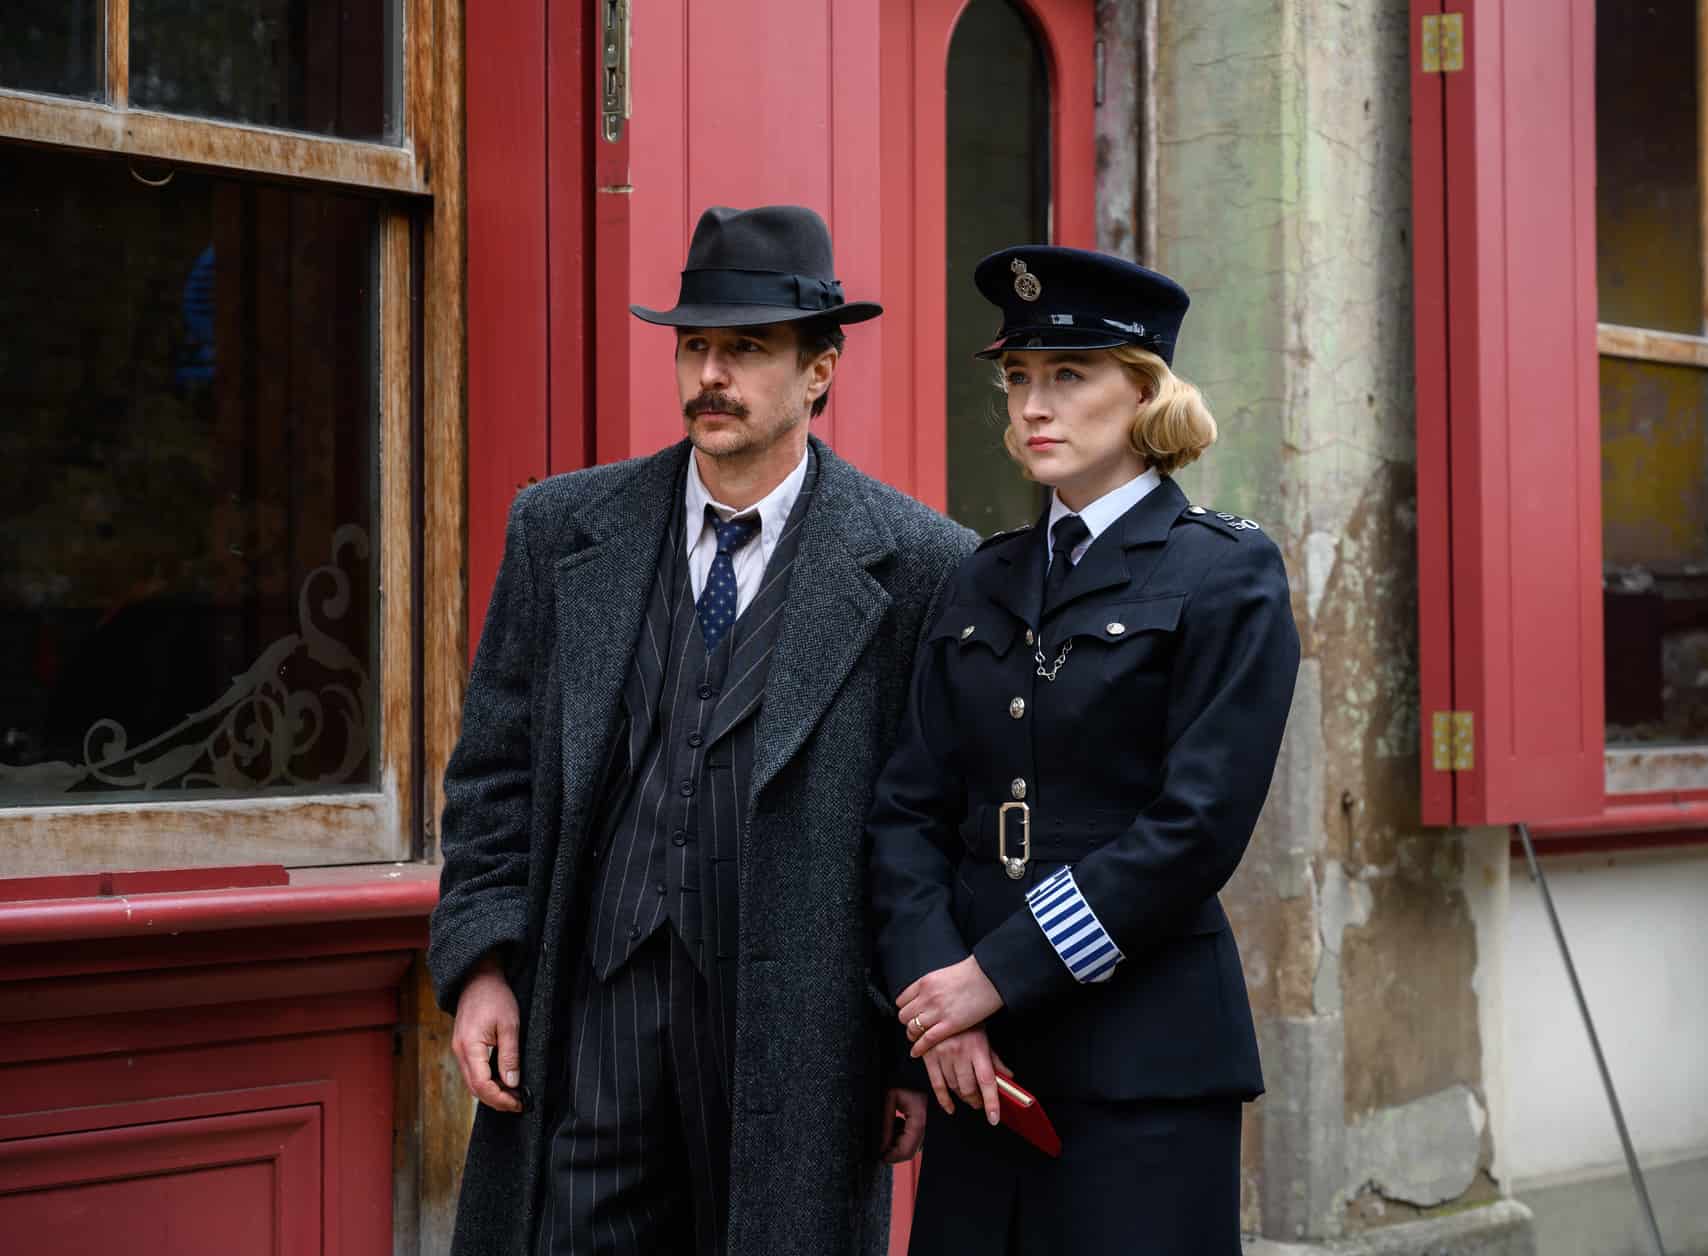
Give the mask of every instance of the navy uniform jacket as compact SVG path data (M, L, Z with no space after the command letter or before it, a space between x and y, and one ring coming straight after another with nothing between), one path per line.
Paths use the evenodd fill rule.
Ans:
M993 537L965 561L942 595L941 610L919 652L903 736L879 783L870 825L878 958L892 997L920 976L975 954L1006 1004L987 1024L993 1046L1023 1084L1046 1096L1097 1099L1254 1097L1263 1090L1255 1037L1236 945L1216 895L1242 857L1268 790L1294 688L1299 646L1281 554L1255 523L1192 506L1167 477L1090 545L1049 617L1039 623L1047 554L1043 525ZM998 807L1023 798L1030 810L1033 857L1022 879L1011 879L996 858ZM1068 641L1072 648L1051 681L1038 674L1037 648L1048 671ZM1013 811L1005 822L1012 857L1021 834Z

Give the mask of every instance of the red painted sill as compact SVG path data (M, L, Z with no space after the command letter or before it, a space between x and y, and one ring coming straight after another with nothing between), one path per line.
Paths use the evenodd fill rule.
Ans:
M97 894L78 897L0 902L0 945L201 932L229 929L329 923L339 921L426 917L437 901L439 867L425 864L382 864L344 867L290 870L285 884L242 885L213 889Z
M1708 844L1708 799L1698 790L1609 796L1599 813L1529 826L1539 854L1569 854ZM1522 850L1514 829L1513 852L1520 857Z

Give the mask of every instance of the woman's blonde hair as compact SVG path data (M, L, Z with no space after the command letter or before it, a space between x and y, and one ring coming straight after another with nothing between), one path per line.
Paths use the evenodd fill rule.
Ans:
M1129 436L1133 449L1161 474L1168 475L1196 460L1217 438L1217 424L1196 386L1176 375L1157 354L1130 343L1106 350L1134 376L1145 399L1132 419ZM1018 454L1013 424L1004 429L1003 442L1008 454L1025 468Z

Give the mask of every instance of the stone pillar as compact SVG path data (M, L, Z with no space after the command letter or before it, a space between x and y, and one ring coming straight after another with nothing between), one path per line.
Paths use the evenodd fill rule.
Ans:
M1234 921L1259 1026L1268 1093L1247 1111L1242 1221L1264 1251L1282 1244L1382 1252L1532 1251L1528 1213L1506 1198L1499 1175L1501 949L1508 870L1505 831L1427 831L1419 824L1415 432L1412 366L1408 0L1220 0L1149 0L1099 5L1106 77L1133 76L1134 92L1106 83L1098 126L1102 247L1149 261L1179 279L1194 296L1174 366L1202 387L1221 428L1217 447L1178 478L1193 499L1258 520L1286 555L1305 657L1277 778L1251 850L1223 899Z

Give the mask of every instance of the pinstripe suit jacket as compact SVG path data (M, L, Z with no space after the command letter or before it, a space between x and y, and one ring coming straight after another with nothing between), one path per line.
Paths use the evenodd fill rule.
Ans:
M747 1255L883 1251L889 1175L876 1172L876 1102L884 1084L880 1045L894 1021L869 998L864 822L875 778L895 739L915 647L940 587L975 542L971 533L856 470L814 439L819 473L759 714L747 814L741 834L729 1250ZM428 961L440 1005L450 1010L478 958L499 947L523 1011L523 1083L541 1089L586 923L573 917L584 896L588 831L646 607L656 559L690 447L684 442L657 455L553 478L521 492L511 511L504 557L465 700L462 734L446 772L441 901L433 916ZM454 1251L465 1254L520 1252L538 1211L544 1135L539 1103L519 1116L479 1110L465 1172Z

